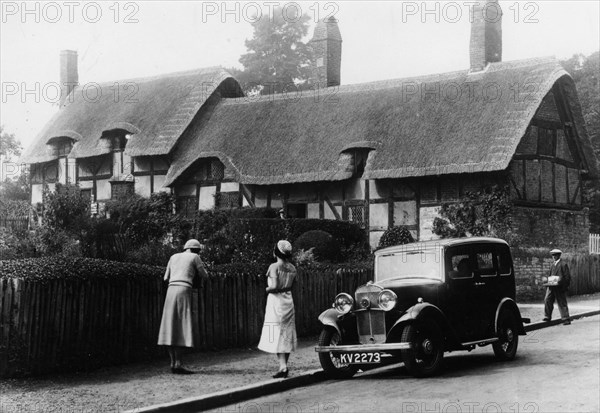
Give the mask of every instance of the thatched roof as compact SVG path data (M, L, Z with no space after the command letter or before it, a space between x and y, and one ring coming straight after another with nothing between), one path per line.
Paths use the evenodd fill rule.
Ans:
M169 74L147 78L108 82L99 85L100 94L95 86L83 85L74 90L65 104L46 125L34 142L24 153L21 160L26 163L36 163L48 161L55 157L46 149L46 144L54 138L66 136L76 140L69 157L80 158L101 155L110 151L110 147L100 139L103 132L115 129L123 129L133 134L126 147L126 153L132 156L155 155L167 154L190 123L208 97L224 82L236 83L227 72L217 67L196 70ZM243 96L238 86L237 91L229 85L228 89L236 96ZM118 94L115 87L115 83L119 85Z
M465 71L331 88L319 92L303 92L301 97L283 95L221 100L210 117L193 125L185 133L172 154L173 161L165 185L172 185L181 174L199 159L216 156L230 168L240 182L250 184L273 184L346 179L351 176L350 158L344 151L353 148L371 148L363 177L367 179L394 178L503 170L507 168L519 142L544 97L557 81L566 93L580 139L580 144L590 174L596 174L596 167L572 79L553 57L490 64L486 71L472 74Z

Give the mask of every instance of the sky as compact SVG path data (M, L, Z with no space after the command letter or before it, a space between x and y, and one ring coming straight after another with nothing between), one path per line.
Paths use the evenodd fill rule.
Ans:
M264 1L247 2L179 1L63 1L43 2L1 1L0 48L0 77L3 98L0 103L0 122L6 132L14 133L26 148L57 109L52 85L59 80L59 51L66 49L79 51L79 83L100 82L136 78L210 66L240 67L239 58L246 51L244 40L252 37L251 21L255 18L268 19L273 6L278 3L292 16L295 8L312 17L308 40L317 19L332 15L337 18L343 41L341 78L342 85L469 69L469 1L364 1L306 2ZM502 0L503 61L545 56L568 58L577 53L588 55L600 49L600 2L596 0L580 1L570 0L522 1Z

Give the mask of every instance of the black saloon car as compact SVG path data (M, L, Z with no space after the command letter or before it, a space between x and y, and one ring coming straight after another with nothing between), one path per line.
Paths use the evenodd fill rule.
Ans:
M438 372L441 366L443 353L447 351L471 350L478 346L492 345L496 357L501 360L512 360L516 355L519 335L525 335L522 318L515 301L515 277L510 250L506 242L499 238L469 238L437 240L391 247L376 251L374 281L359 287L353 295L341 293L336 296L332 308L323 312L319 317L323 327L316 350L323 368L330 376L341 378L351 377L360 368L402 361L410 373L418 377L429 376Z

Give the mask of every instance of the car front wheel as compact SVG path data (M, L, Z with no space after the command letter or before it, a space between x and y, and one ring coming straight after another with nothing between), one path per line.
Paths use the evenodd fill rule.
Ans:
M517 353L518 341L518 326L514 313L507 311L503 311L500 315L498 322L498 335L499 341L492 344L493 350L497 359L504 361L508 361L514 359Z
M325 372L329 377L338 378L350 378L357 372L357 366L341 362L339 353L327 352L319 352L319 360L322 367ZM337 330L331 327L325 327L322 331L319 337L318 344L320 346L335 346L343 343Z
M424 377L431 376L439 372L441 368L444 349L444 345L442 335L440 329L436 323L432 321L425 321L407 325L403 328L401 341L406 342L411 344L411 348L406 350L401 351L402 360L409 373L416 377Z

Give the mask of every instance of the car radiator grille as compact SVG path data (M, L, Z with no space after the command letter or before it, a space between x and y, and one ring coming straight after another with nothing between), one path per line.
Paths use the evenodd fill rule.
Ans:
M385 342L386 337L385 318L385 314L378 306L377 300L382 288L377 286L368 284L357 288L355 295L355 299L361 308L360 310L356 311L357 325L360 344L368 344L381 343ZM368 301L368 305L363 305L359 303Z
M362 344L384 343L386 338L385 317L385 313L380 310L367 310L363 311L359 311L356 313L359 341Z

